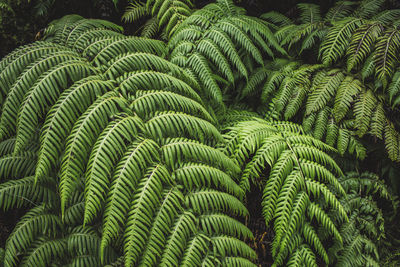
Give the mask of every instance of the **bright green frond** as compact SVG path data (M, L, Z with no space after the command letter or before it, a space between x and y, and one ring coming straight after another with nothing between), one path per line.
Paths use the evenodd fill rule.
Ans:
M32 136L36 131L40 119L43 119L47 112L50 106L54 104L62 91L68 87L69 83L79 80L95 72L94 68L83 61L71 60L72 61L65 62L52 68L47 72L43 74L35 84L25 96L22 104L19 108L17 123L17 134L14 152L15 153L21 152L28 142L31 141Z
M83 176L91 149L95 142L97 137L106 126L108 124L110 117L120 112L122 109L127 108L126 100L120 97L115 92L111 92L104 95L97 100L83 113L75 124L70 134L66 140L65 151L62 158L60 182L61 207L63 212L66 202L77 183Z
M400 46L400 32L396 29L388 29L378 40L376 47L376 52L374 57L374 61L376 66L376 75L379 80L382 81L384 88L388 83L388 79L391 78L397 65L399 48Z
M20 208L22 207L36 205L41 202L46 203L53 203L58 200L54 191L54 183L53 178L46 177L41 179L37 184L33 175L16 180L11 180L4 183L0 184L0 208L5 211L15 208Z
M354 68L356 68L362 64L365 60L371 53L373 49L374 45L376 41L379 37L383 30L382 24L377 23L373 23L369 24L365 24L358 28L354 33L351 38L349 46L346 52L347 56L347 70L350 71Z
M335 23L333 27L329 31L323 41L320 48L320 53L321 59L323 64L328 66L331 65L337 61L344 55L347 48L350 42L350 38L356 29L363 24L363 20L359 18L352 18L350 17Z
M40 141L41 144L38 156L38 161L36 168L35 175L37 179L44 175L48 175L53 167L56 167L65 144L65 141L80 115L99 97L109 90L113 89L113 85L111 82L105 81L99 76L90 76L77 82L72 86L63 92L47 114L42 130Z
M110 183L110 177L114 167L126 148L126 143L132 142L138 134L143 131L143 123L138 117L122 114L120 115L116 115L111 122L98 137L93 147L87 164L85 176L85 210L84 225L92 221L100 210L103 205Z

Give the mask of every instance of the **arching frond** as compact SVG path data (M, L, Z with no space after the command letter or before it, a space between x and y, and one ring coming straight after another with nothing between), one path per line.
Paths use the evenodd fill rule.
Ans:
M363 20L358 18L350 18L352 17L336 22L335 22L334 26L330 29L323 41L321 45L319 53L323 64L328 66L331 65L337 61L344 55L347 48L350 42L350 38L357 28L363 24Z
M118 164L113 175L112 182L107 197L107 202L104 214L104 227L102 241L102 249L112 240L116 238L121 230L124 223L124 219L130 207L129 203L130 203L133 196L132 194L149 165L159 159L158 151L159 147L155 142L150 139L142 139L134 142L129 146L124 155Z
M142 121L138 117L121 115L116 116L112 122L106 127L97 139L91 152L86 169L85 178L86 182L85 191L85 213L84 224L89 223L96 215L105 198L105 195L110 183L109 178L113 169L114 165L122 154L126 147L125 143L128 143L133 141L139 132L142 132L144 126Z
M39 236L44 233L49 232L54 235L61 225L61 222L59 217L48 212L48 209L43 205L35 207L25 214L21 220L17 224L13 231L7 239L5 248L6 250L5 254L4 261L8 266L15 266L18 261L18 255L20 251L24 251L29 248L33 241Z
M363 0L362 2L361 0L359 7L355 10L354 15L358 17L364 18L368 18L375 14L380 10L383 5L385 1L383 0Z
M371 53L373 48L376 41L379 37L382 32L382 25L375 23L365 24L358 28L354 33L352 37L348 48L346 52L348 57L347 60L347 70L350 71L354 68L356 68L361 65L361 64Z
M35 173L36 179L51 172L51 168L55 167L58 162L67 137L78 118L95 100L98 97L102 95L108 90L112 90L112 83L105 81L99 76L91 76L77 82L71 87L64 91L48 113L42 129L42 131L40 139L41 145L38 156L38 161Z
M1 62L0 71L0 86L3 97L8 93L9 89L13 84L22 71L30 64L36 60L52 52L55 52L66 49L56 44L44 42L36 42L31 45L19 49L14 53L9 56L4 58Z
M353 10L353 5L354 7L357 3L349 1L337 1L333 7L331 7L325 15L325 19L331 21L336 21L341 20L347 17L351 14Z
M40 78L38 78L50 69L70 61L82 59L77 53L69 50L64 50L46 54L45 56L38 59L33 63L27 67L10 88L4 103L0 120L0 131L3 138L15 134L15 128L17 121L18 110L21 105L26 94Z
M135 2L132 2L127 6L122 18L125 22L129 22L134 23L138 21L140 19L151 14L145 3L138 1Z
M390 29L385 32L378 40L376 47L376 51L374 59L376 67L376 75L378 79L382 81L385 88L388 83L388 78L391 78L394 72L394 70L397 65L398 57L397 55L399 50L400 42L400 34L397 29Z
M63 212L67 201L77 182L84 174L84 172L90 151L95 142L97 137L106 126L108 123L110 117L118 113L127 106L126 100L118 96L116 92L110 92L97 100L83 113L75 124L71 132L66 141L65 150L62 159L60 182L61 207Z
M160 41L151 39L135 37L135 36L128 37L120 35L121 36L107 36L103 38L96 38L84 49L83 54L91 60L96 66L100 66L108 63L112 59L123 53L132 52L142 52L154 54L161 56L165 51L165 44Z
M319 140L301 134L296 131L296 127L283 124L276 124L260 120L254 120L240 122L231 127L232 135L228 132L228 147L227 151L238 163L243 169L240 185L245 189L249 190L249 180L263 187L263 200L262 204L263 214L266 224L273 220L275 236L272 245L272 252L277 264L282 264L284 259L289 256L288 252L293 251L303 243L291 243L296 241L290 238L297 233L304 236L304 242L308 243L328 264L329 261L326 251L315 229L307 221L315 218L331 234L341 241L341 237L334 222L328 217L326 212L312 201L322 195L325 200L324 208L337 210L340 218L347 220L346 213L334 194L329 190L325 184L333 186L341 195L345 193L334 174L341 175L341 170L335 162L325 151L333 150ZM267 168L271 169L268 178L262 178L262 174ZM295 261L292 258L289 262Z
M318 5L305 3L299 3L301 4L297 4L297 6L300 10L301 11L300 18L302 23L312 23L317 22L321 20L320 10Z
M35 169L36 160L36 156L35 151L27 151L16 155L12 154L6 154L0 158L0 180L16 179L27 176L32 175Z
M61 92L68 87L68 83L71 81L73 82L81 79L95 72L94 68L84 62L73 60L56 66L45 73L40 78L25 96L23 102L19 108L17 123L17 133L14 153L17 153L21 151L31 139L36 130L39 120L44 117L49 107L54 104Z
M260 18L270 22L278 26L286 26L292 24L292 20L286 16L278 12L274 11L270 11L261 15Z
M39 183L35 183L35 178L31 176L30 176L16 180L11 180L7 182L0 184L0 201L2 210L6 211L15 208L20 208L24 206L29 206L36 205L41 202L46 203L53 203L57 201L56 195L54 191L54 183L53 178L46 177L41 179Z

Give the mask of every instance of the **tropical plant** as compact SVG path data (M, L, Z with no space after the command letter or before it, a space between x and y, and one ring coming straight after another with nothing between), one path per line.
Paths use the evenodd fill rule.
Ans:
M344 191L334 175L341 175L341 170L335 162L325 151L333 151L335 150L313 137L302 134L303 130L300 126L286 122L269 122L259 119L257 120L238 122L226 135L226 153L232 157L242 169L240 184L242 188L249 190L251 182L262 187L263 192L262 211L264 219L267 224L274 220L274 226L275 235L272 245L272 254L274 258L274 265L282 265L285 259L288 259L287 266L315 265L315 250L327 265L329 262L328 255L313 224L319 225L332 235L339 244L343 241L335 224L324 210L335 210L340 221L348 221L345 211L334 194L328 189L327 185L334 187L338 195L345 195ZM270 175L265 175L267 169Z
M152 53L165 49L159 41L129 37L107 32L118 29L105 21L91 20L78 21L48 33L54 34L53 42L38 42L15 51L1 62L5 97L3 110L2 137L8 153L4 157L4 177L8 181L2 184L2 206L7 209L37 202L43 203L28 212L7 240L5 254L6 267L33 262L44 265L49 262L68 259L68 254L79 248L69 247L71 242L83 247L87 240L73 241L76 232L94 242L86 247L86 260L78 264L110 263L114 258L109 255L109 246L113 246L124 255L124 265L143 264L158 265L199 264L214 265L251 264L256 258L255 253L241 240L252 237L252 233L235 218L247 215L247 210L242 203L243 191L234 181L239 170L232 160L213 147L223 138L213 124L214 119L206 110L194 88L198 88L197 82L180 67ZM28 173L19 173L27 162L17 158L33 153L34 168ZM39 151L35 153L30 144L40 143ZM101 257L96 258L96 248L98 244ZM54 183L56 188L41 188ZM40 228L48 224L48 233ZM89 223L99 228L91 230ZM94 36L94 44L87 46ZM4 140L15 135L12 141ZM55 198L57 189L61 195ZM101 237L95 234L100 229ZM17 180L11 177L25 177ZM67 229L59 235L60 229ZM101 224L95 223L99 217Z
M394 74L397 62L396 56L399 42L396 29L400 14L400 10L385 10L374 16L383 6L383 1L363 1L358 4L352 2L340 1L326 13L323 20L317 5L309 4L299 4L300 15L299 24L281 14L274 12L266 13L261 17L269 22L275 30L275 35L280 44L288 49L290 54L302 54L311 49L319 52L317 56L309 58L306 63L300 58L296 60L277 59L272 62L267 60L262 67L256 68L249 80L238 89L243 98L256 95L261 96L261 102L269 106L267 117L271 116L280 120L292 120L303 124L305 131L318 139L323 139L330 145L335 146L342 155L347 151L361 159L365 158L367 151L360 138L368 134L384 141L389 158L394 161L400 161L398 124L392 119L397 115L398 87L398 75Z
M385 238L385 221L383 212L376 201L380 199L392 204L392 209L396 212L396 204L393 196L389 193L387 188L382 182L377 175L370 173L364 173L360 174L352 172L340 178L339 181L347 194L340 200L349 217L349 221L343 224L340 231L344 239L343 247L333 246L330 251L331 258L336 258L335 266L349 266L353 265L362 266L382 266L381 262L382 255L381 251Z
M0 61L0 208L8 213L16 209L23 213L0 251L0 260L7 266L247 266L266 265L265 258L274 266L380 266L396 257L394 246L397 233L391 227L398 203L379 177L370 173L358 174L355 170L373 170L385 173L381 164L369 164L375 151L386 150L391 160L400 161L398 124L397 53L398 49L397 22L400 12L385 9L384 0L339 1L324 15L316 4L298 4L299 18L272 12L258 18L250 16L230 0L218 0L199 9L191 0L168 1L131 1L123 19L143 24L140 37L122 35L123 28L107 21L70 14L50 23L35 42L18 48ZM263 222L268 246L263 246L263 255L257 255L253 244L257 244L251 223L260 218ZM380 154L389 168L397 165Z

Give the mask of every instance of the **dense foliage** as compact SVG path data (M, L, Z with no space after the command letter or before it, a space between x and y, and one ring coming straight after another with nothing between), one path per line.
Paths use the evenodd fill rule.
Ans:
M400 47L400 10L391 8L384 0L338 1L324 14L316 4L297 4L297 15L286 16L273 10L258 17L246 15L246 10L230 0L219 0L199 8L190 0L145 0L130 2L122 20L141 24L138 36L122 35L123 28L108 21L68 15L50 23L36 42L19 47L0 60L0 207L4 212L22 214L0 251L0 266L351 266L395 266L399 264L399 234L396 228L400 140L399 126L400 82L398 67Z

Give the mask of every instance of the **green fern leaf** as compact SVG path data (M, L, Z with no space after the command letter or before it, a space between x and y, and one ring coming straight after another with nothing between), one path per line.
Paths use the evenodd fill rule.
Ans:
M360 95L359 100L355 103L354 108L354 112L356 121L357 129L357 133L360 137L362 136L368 131L373 110L374 110L377 104L377 101L372 91L370 90L366 90L368 91L365 91Z
M125 143L128 143L133 141L138 133L143 131L143 123L138 117L122 114L116 116L112 122L106 127L97 139L91 152L86 169L85 178L85 208L84 225L90 223L100 210L99 207L101 207L105 199L106 192L110 183L109 178L111 175L114 165L122 154L126 147Z
M77 182L84 175L84 171L86 167L87 158L89 155L90 149L95 142L96 138L107 124L110 116L118 113L120 108L128 106L125 100L117 96L116 92L111 92L106 94L93 103L86 112L83 113L73 127L71 132L66 141L66 147L62 159L60 181L60 186L61 204L62 214L66 206L66 203ZM93 118L99 118L94 120L97 121L97 127L93 129Z
M65 141L74 124L81 114L95 101L96 97L100 96L112 88L112 83L104 81L98 76L91 76L81 80L63 92L48 113L42 129L41 137L40 138L41 146L38 155L38 160L35 172L36 179L50 174L52 167L56 166L65 144Z
M373 23L371 24L365 24L358 28L354 33L352 37L348 48L346 53L348 57L347 60L347 68L348 72L357 67L361 65L361 64L371 53L373 48L376 41L382 33L383 29L382 25L377 23Z
M62 90L68 88L68 81L76 81L93 73L94 71L93 67L81 61L73 60L54 67L44 74L40 79L25 96L22 104L19 109L17 124L17 134L14 153L20 153L29 141L36 130L37 126L39 120L44 117L47 112L50 105L54 104Z
M395 66L396 68L398 58L397 55L400 45L400 33L395 29L390 29L385 32L385 34L378 39L378 43L376 45L376 51L375 55L374 60L376 67L376 75L378 79L382 82L384 87L386 87L389 78L393 75Z
M348 18L341 21L335 23L334 26L330 29L321 45L319 53L323 64L327 66L331 65L340 59L344 55L347 48L350 42L350 38L354 31L360 26L364 23L362 19L356 18Z
M340 122L346 115L350 109L351 105L356 97L361 91L363 86L360 81L350 76L346 76L346 77L342 82L339 87L336 94L334 106L333 111L336 122Z

